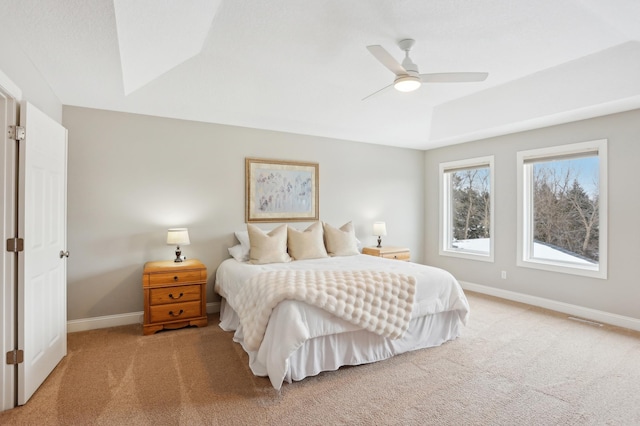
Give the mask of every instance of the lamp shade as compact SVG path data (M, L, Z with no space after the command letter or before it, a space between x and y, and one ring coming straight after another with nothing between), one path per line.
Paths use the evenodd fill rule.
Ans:
M375 222L373 225L373 235L376 236L386 236L386 226L385 222Z
M188 232L188 228L173 228L168 230L167 237L167 245L189 245L190 241Z

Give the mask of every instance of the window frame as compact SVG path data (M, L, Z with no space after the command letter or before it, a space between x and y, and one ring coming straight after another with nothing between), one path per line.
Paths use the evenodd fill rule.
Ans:
M607 279L608 240L607 219L608 208L607 149L607 139L601 139L592 141L568 144L529 150L517 152L517 202L518 206L517 259L517 266L602 279ZM599 197L599 258L597 267L533 257L533 221L534 213L532 184L533 180L533 162L549 160L563 156L569 157L578 156L595 152L599 160L599 181L598 185Z
M495 202L494 155L440 163L439 167L440 190L439 205L439 254L442 256L448 256L472 260L490 262L494 262L495 252L494 248L495 242L494 210ZM489 191L490 236L489 253L475 251L462 249L453 249L449 246L452 239L453 225L452 227L453 217L450 171L488 167L490 180Z

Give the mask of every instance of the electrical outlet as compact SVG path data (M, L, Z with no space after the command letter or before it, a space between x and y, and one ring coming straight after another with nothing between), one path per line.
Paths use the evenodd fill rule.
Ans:
M501 278L503 279L507 279L507 272L505 271L501 271Z

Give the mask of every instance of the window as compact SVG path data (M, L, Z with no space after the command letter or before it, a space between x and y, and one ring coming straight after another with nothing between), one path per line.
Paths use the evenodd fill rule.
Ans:
M493 156L489 156L440 164L441 193L440 202L440 254L478 260L493 261L493 199Z
M589 142L518 152L518 265L528 267L606 279L607 239L607 202L606 139Z

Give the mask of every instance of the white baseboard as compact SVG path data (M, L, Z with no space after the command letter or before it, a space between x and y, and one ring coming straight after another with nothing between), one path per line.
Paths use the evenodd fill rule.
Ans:
M501 289L468 282L460 281L461 286L466 290L489 295L505 299L523 303L567 314L573 316L598 322L640 331L640 319L633 318L607 312L579 306L557 301Z
M130 313L113 315L73 320L67 321L67 333L105 328L133 324L142 324L143 320L143 311ZM220 311L220 302L214 302L212 303L207 303L206 309L208 314L215 313Z

